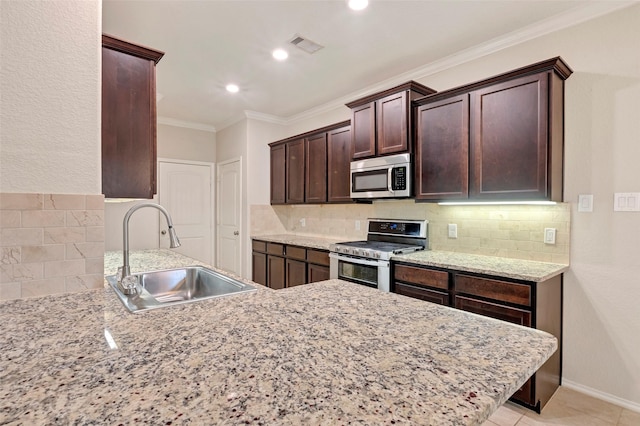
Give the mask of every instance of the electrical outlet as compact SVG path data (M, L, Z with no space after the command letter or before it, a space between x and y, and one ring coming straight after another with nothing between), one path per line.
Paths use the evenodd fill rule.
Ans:
M556 229L554 228L545 228L544 231L544 243L547 244L555 244L556 240Z
M448 224L448 237L453 239L457 238L457 224Z
M360 220L355 220L355 230L358 231L362 228L361 227Z
M304 218L300 219L300 223L301 227L305 227L306 225L306 220L307 219Z

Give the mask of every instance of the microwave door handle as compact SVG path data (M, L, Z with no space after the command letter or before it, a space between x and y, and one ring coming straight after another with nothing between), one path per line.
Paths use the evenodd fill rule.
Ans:
M393 190L392 181L393 167L390 167L388 170L388 190L390 193L394 193L395 191Z

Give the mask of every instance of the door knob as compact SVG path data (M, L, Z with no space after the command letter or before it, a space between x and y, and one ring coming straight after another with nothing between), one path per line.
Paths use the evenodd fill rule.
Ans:
M167 231L166 230L162 230L161 233L162 235L166 235L167 233Z
M239 231L235 231L234 230L233 235L237 235L235 236L239 235Z

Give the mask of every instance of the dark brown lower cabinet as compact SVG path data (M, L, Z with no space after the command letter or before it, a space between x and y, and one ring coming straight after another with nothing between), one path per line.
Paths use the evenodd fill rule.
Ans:
M539 412L549 400L561 382L562 326L562 274L541 282L531 282L444 269L438 269L417 265L412 265L394 262L392 291L407 296L444 305L509 322L546 331L557 338L559 348L543 366L512 396L511 400Z
M281 289L329 279L329 260L328 251L278 243L269 242L253 239L252 244L252 280L257 283L262 284L274 289Z

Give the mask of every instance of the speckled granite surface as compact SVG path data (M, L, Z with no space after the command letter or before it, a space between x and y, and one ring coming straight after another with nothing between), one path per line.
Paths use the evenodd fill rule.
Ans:
M339 239L318 237L287 234L278 234L274 235L252 236L252 239L293 245L324 250L329 250L330 244L335 243L344 242L346 239Z
M393 260L463 271L493 275L507 278L518 279L537 282L541 282L560 274L568 270L568 265L497 257L440 251L422 251L409 254L394 256Z
M432 250L426 250L405 255L392 256L393 260L406 262L421 265L432 266L462 271L492 275L508 278L539 282L549 279L568 270L568 265L516 259ZM331 243L341 242L345 240L326 239L283 234L276 235L253 237L262 240L303 246L328 250Z
M318 425L363 424L474 425L480 424L520 386L556 350L557 340L546 333L333 279L279 291L264 291L135 314L126 311L110 288L73 294L0 302L0 401L0 424L110 424L142 422L150 424L209 424ZM174 267L161 251L155 261L160 269Z

